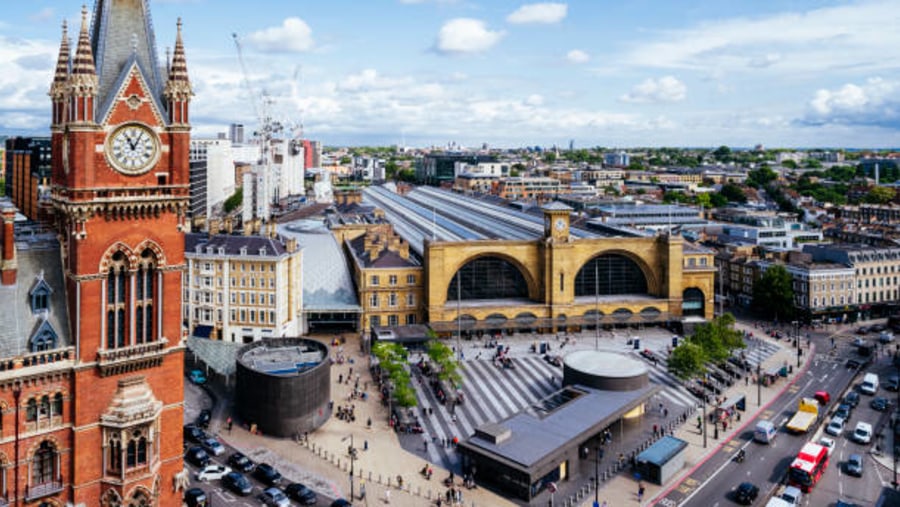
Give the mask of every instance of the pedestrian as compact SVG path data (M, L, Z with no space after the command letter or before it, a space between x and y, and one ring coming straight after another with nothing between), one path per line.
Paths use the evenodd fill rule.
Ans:
M385 502L386 504L390 504L390 489L385 489L385 495L384 493L385 498Z
M366 491L365 480L361 478L360 482L359 491L360 491L359 495L359 499L362 500L364 499L366 495Z
M337 383L342 384L343 382L343 374L339 374L339 382Z
M669 412L667 407L665 407L663 413L664 411L664 418L668 418L668 414Z
M654 424L652 428L653 430L653 435L656 436L658 431L658 428L656 424Z
M230 434L233 426L233 421L231 417L228 417L226 422L227 424L227 428Z
M749 386L749 382L750 378L749 376L745 376L745 385L748 386Z
M368 441L366 440L364 440L364 446L363 450L366 451L368 450Z
M638 493L638 502L641 502L644 494L645 493L645 489L641 482L640 484L639 482Z

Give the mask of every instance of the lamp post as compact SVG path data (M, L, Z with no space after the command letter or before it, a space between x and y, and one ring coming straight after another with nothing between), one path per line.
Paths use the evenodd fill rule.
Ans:
M343 442L349 439L350 441L350 445L348 449L348 453L350 457L350 473L349 477L350 487L350 495L351 499L355 498L354 489L354 474L355 448L353 442L353 435L351 434L341 439Z
M456 341L457 347L456 355L458 364L461 360L462 355L461 344L461 280L460 271L457 271L456 279L457 283L457 339Z
M761 406L761 389L762 385L761 372L761 362L758 361L756 371L757 372L756 376L758 396L757 403L758 406Z
M599 349L600 334L599 319L599 266L598 267L595 261L595 325L596 329L595 344L595 350Z
M599 507L599 465L604 453L603 449L598 445L596 450L595 463L595 498L594 502L593 507Z
M702 400L702 408L703 416L702 414L703 434L703 447L706 448L707 446L707 423L706 404L708 395L704 392Z

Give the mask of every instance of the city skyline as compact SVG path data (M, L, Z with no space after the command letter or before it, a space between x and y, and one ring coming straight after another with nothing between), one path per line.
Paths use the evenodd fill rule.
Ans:
M773 147L896 147L900 120L900 89L895 52L900 35L885 29L900 22L900 1L819 2L805 1L765 1L739 6L692 1L675 4L645 0L618 5L608 2L525 3L508 1L400 0L298 4L275 0L258 0L251 10L232 0L153 0L153 9L161 63L179 16L184 20L188 66L196 95L192 122L195 136L211 137L235 121L252 130L256 117L231 34L239 34L254 94L268 92L275 119L303 125L305 134L328 145L403 144L415 146L458 144L512 147L529 145L590 146L751 146L758 143ZM59 44L61 20L68 20L70 40L79 31L81 2L38 1L8 5L0 30L0 106L0 133L48 134L49 114L46 99Z

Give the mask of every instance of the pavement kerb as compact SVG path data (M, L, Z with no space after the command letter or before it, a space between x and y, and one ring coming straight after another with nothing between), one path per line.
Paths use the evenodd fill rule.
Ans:
M742 417L744 423L725 433L720 433L719 443L704 450L702 446L702 435L695 433L689 420L679 426L674 435L689 442L685 461L696 460L692 467L679 473L666 488L645 483L645 497L641 505L653 505L678 486L731 440L733 436L741 432L750 424L806 372L816 351L814 346L805 351L805 360L789 379L776 390L774 386L763 388L763 398L768 398L761 406L752 411L747 411ZM600 497L611 499L611 505L617 505L625 499L637 500L635 480L628 474L619 474L600 488ZM795 358L794 349L789 346L783 348L764 362L764 367L781 364L786 360ZM726 391L726 396L745 390L746 386L735 384ZM588 499L580 505L587 506L592 505L593 499Z

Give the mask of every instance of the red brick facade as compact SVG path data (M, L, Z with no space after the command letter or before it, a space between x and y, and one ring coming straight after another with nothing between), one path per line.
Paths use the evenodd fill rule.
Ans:
M108 50L106 64L124 68L115 89L104 89L95 69L88 18L85 11L76 53L70 58L65 32L55 79L50 92L52 107L52 201L62 260L66 296L69 345L0 360L0 505L59 506L181 505L180 492L175 491L175 478L183 470L182 453L184 354L181 319L181 278L184 267L184 227L189 195L189 143L188 106L191 93L186 74L180 28L174 56L164 83L142 74L145 64L108 61L117 52ZM95 24L123 18L108 15L109 9L137 9L135 16L146 16L146 2L97 1ZM126 126L135 126L150 139L144 155L135 134L122 138L117 148L112 138ZM129 156L146 156L144 166L113 163L119 149ZM117 43L113 37L106 37L105 44Z

